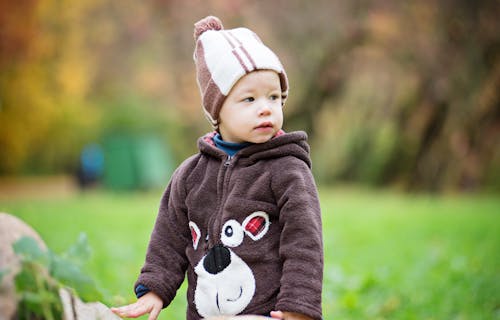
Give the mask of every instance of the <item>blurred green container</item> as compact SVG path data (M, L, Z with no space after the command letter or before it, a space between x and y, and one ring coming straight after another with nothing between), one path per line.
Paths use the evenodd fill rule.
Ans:
M147 189L162 188L166 186L173 171L173 161L166 145L157 136L144 136L114 135L109 137L105 140L104 147L104 154L105 158L103 182L105 187L115 190L126 190Z

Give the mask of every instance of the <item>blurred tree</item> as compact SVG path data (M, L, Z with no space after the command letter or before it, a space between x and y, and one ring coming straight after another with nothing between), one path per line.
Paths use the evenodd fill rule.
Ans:
M477 189L486 184L499 189L500 149L499 67L498 47L500 38L498 32L499 23L495 17L498 12L498 2L486 1L475 3L442 0L434 3L422 2L396 3L388 1L372 3L336 3L322 2L317 6L306 7L302 2L293 2L293 8L285 14L278 10L260 10L261 14L269 16L289 47L297 53L293 62L308 61L303 67L299 64L299 86L303 88L288 115L288 123L291 128L304 128L310 133L318 176L326 182L339 180L361 181L376 185L387 184L399 184L410 189L440 190L446 188ZM311 25L322 28L323 32L313 29ZM320 47L314 50L309 44ZM313 19L315 24L306 23Z
M500 123L499 92L500 83L498 1L488 0L475 2L443 0L432 2L396 2L385 0L375 2L318 0L311 2L297 0L255 1L204 1L156 0L143 2L131 1L91 0L80 2L46 0L2 3L0 10L0 174L31 171L59 172L71 166L83 144L116 130L136 132L155 131L171 144L178 161L196 151L196 138L211 129L202 115L192 56L194 46L193 23L208 14L219 15L227 28L244 25L254 30L280 57L289 75L291 88L285 112L285 130L305 129L313 146L314 169L321 182L350 181L381 185L398 185L408 189L440 190L448 188L475 189L486 187L500 189Z
M11 174L23 171L53 171L53 168L62 167L75 157L82 140L85 136L85 127L95 121L96 114L87 110L92 107L85 101L92 75L92 59L86 55L84 18L92 2L72 3L68 1L24 1L18 2L2 1L0 11L0 27L2 31L0 57L0 150L0 174Z

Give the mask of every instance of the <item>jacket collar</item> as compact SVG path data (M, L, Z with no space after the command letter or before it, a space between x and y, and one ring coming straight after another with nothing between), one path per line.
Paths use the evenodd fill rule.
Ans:
M280 132L267 142L258 144L251 145L239 151L234 157L240 159L237 161L250 164L265 159L278 158L288 156L293 156L302 160L311 168L311 162L309 154L309 146L307 142L307 134L302 131L298 131L286 133L280 129ZM227 154L216 147L213 138L217 132L210 132L198 139L198 147L201 153L223 160L227 158Z

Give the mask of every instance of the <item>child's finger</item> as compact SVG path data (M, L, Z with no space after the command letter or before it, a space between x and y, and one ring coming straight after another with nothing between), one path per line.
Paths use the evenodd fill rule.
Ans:
M143 303L137 303L138 302L135 303L117 308L113 308L111 309L114 313L119 315L121 317L135 318L144 314L148 312L147 307L142 304Z
M114 307L110 308L111 311L116 314L122 316L126 313L126 308L129 306L122 306L120 307Z
M159 314L161 311L161 307L156 306L155 305L152 309L148 318L148 320L156 320L159 315Z
M135 307L130 310L128 310L127 317L134 318L138 317L147 313L150 311L150 308L147 306L141 303L138 303L133 306Z
M126 317L127 314L126 309L127 306L124 306L120 307L115 307L111 308L111 311L117 315L121 317Z
M283 315L284 317L283 312L279 311L271 311L270 315L271 315L272 318L279 319L284 319L283 317Z

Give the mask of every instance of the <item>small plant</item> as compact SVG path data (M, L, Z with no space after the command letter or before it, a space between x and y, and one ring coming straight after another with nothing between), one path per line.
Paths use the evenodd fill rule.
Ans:
M88 260L91 251L85 234L80 234L76 243L59 256L50 250L42 250L34 239L29 237L23 237L13 244L14 252L20 257L21 269L15 278L16 290L20 297L18 308L18 316L20 320L42 319L53 320L62 318L63 309L59 296L59 288L64 287L69 287L85 301L102 299L102 295L95 283L82 269L84 262Z
M0 270L0 283L2 282L3 278L8 272L8 270Z

